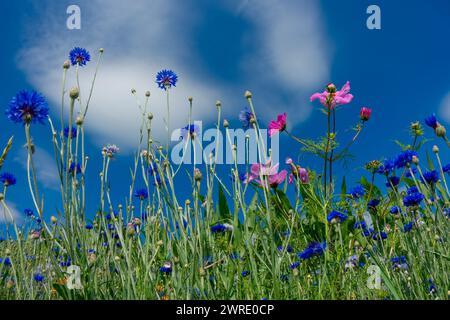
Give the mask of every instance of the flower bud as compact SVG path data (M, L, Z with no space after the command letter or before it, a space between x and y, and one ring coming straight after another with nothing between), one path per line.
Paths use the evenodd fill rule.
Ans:
M225 119L223 122L223 126L224 128L228 128L229 126L229 122Z
M445 137L446 135L446 131L445 127L444 127L441 125L437 127L435 131L437 136L440 137Z
M439 153L439 149L437 145L434 145L432 149L433 152L435 153Z
M412 162L416 165L420 164L419 163L419 158L418 157L414 155L413 157L412 155Z
M245 98L250 99L252 98L252 93L251 92L247 90L244 95L245 95Z
M221 101L217 100L219 101L216 101L216 107L219 108L220 108L222 104L221 105Z
M366 107L362 107L360 111L360 119L363 121L368 121L370 119L372 111L372 109Z
M136 91L133 87L131 90L132 95L133 94L137 93L136 92Z
M51 216L51 222L52 224L56 224L58 220L57 219L55 216Z
M100 53L104 53L104 48L100 48L99 51Z
M145 95L146 97L150 97L151 95L150 91L146 91Z
M79 97L79 89L78 87L74 87L70 90L69 94L71 99L75 100L76 99Z
M76 119L76 124L77 126L81 126L83 125L83 121L84 121L82 117L80 116L79 115Z
M202 175L201 171L197 168L195 168L194 173L194 180L198 182L202 180Z
M68 69L69 69L71 64L69 60L65 60L67 61L64 61L63 66L63 68L67 70Z

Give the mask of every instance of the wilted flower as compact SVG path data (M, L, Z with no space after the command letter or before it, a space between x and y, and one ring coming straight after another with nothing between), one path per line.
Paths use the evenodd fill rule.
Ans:
M178 80L178 75L177 77L176 73L171 70L167 70L165 69L157 73L156 78L156 84L157 82L159 88L166 90L171 87L173 86L175 87Z
M315 93L310 97L310 101L312 102L317 99L319 99L320 103L325 107L331 110L335 108L337 105L341 105L350 103L353 99L353 95L349 93L350 91L350 84L347 80L347 82L340 91L336 91L334 84L329 84L326 88L326 90L321 93Z
M69 58L73 66L77 65L80 66L85 66L87 62L91 61L90 60L90 55L88 51L86 49L78 47L75 47L70 51Z
M288 114L284 113L277 116L277 120L275 121L271 121L269 124L269 137L277 133L282 132L286 129L286 119L287 115Z
M44 125L43 121L47 119L49 111L47 102L44 97L40 94L34 91L27 91L23 90L16 94L10 101L5 113L8 119L16 123L34 123L38 122Z

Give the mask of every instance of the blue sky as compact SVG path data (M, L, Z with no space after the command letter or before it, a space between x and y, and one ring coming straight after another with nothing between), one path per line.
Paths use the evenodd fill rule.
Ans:
M100 170L101 146L107 143L116 143L123 151L113 164L112 191L118 203L126 196L130 179L128 174L137 140L139 113L130 91L134 87L142 97L146 89L152 92L150 107L157 120L162 118L164 110L164 93L157 89L154 78L157 71L164 68L174 69L180 76L179 84L173 92L174 127L186 124L188 106L186 97L194 96L194 119L203 120L206 127L211 126L215 118L215 100L221 100L226 117L234 127L239 126L238 113L246 104L243 92L251 89L259 117L266 123L280 112L287 112L290 131L303 138L317 137L325 131L325 119L317 104L310 103L308 97L330 81L339 86L350 80L355 100L337 113L339 138L346 141L350 134L347 130L357 121L360 106L373 108L373 116L351 152L357 157L350 165L337 171L338 178L346 174L349 184L355 183L364 172L362 167L367 161L394 155L400 150L392 140L408 141L408 124L436 112L442 124L447 125L450 120L450 67L448 33L450 29L450 4L447 0L421 1L269 1L232 0L228 1L142 1L81 1L19 0L0 3L2 39L0 66L1 70L0 104L5 108L12 96L21 89L35 89L47 96L53 119L57 122L61 66L73 46L85 47L93 53L100 47L105 48L105 54L86 124L88 133L87 148L90 159L87 183L93 195L99 190L98 175ZM8 198L18 215L32 203L27 190L23 145L25 141L22 126L10 123L5 116L0 116L0 144L4 145L11 134L15 136L15 143L3 170L16 173L18 184L9 191ZM45 191L46 215L54 214L60 205L48 126L33 126L33 136L38 148L38 176ZM71 4L79 4L82 15L82 30L66 30L66 8ZM382 30L366 29L366 9L372 3L381 7ZM280 159L299 157L297 145L282 135ZM430 130L425 131L431 140L425 147L429 149L436 142L441 146L443 162L447 162L449 153L442 141L437 141ZM94 67L93 62L82 71L82 89L88 86ZM312 157L300 155L301 166L320 169L320 164ZM99 200L93 196L89 199L90 211L95 212ZM154 129L160 136L165 134L160 120ZM180 198L187 197L188 192L180 184Z

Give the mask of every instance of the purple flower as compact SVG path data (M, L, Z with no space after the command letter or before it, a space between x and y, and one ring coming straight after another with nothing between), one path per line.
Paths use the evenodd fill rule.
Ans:
M75 47L70 51L69 56L70 61L73 66L77 65L80 66L85 66L88 61L89 63L90 59L90 55L88 51L86 49L78 47Z
M330 213L329 213L327 217L327 221L330 223L340 223L344 221L348 218L348 216L338 211L335 211L335 210Z
M29 91L23 90L16 94L10 101L5 113L9 120L13 121L15 123L22 123L26 124L40 122L38 123L44 124L44 120L46 120L49 112L48 105L44 97L40 94L34 91Z
M178 80L178 75L177 77L176 73L171 70L167 70L165 69L157 73L156 78L156 84L157 82L159 88L166 90L172 86L174 86L175 87Z
M11 186L16 184L16 179L14 175L10 173L5 172L0 175L0 182L5 186Z
M252 112L246 107L245 109L241 111L239 115L239 119L242 124L243 128L246 130L250 128L250 124L252 119L254 119L254 116Z

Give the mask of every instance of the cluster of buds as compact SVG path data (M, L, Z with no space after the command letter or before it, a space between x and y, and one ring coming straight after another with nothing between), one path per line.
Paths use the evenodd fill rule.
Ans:
M119 151L120 149L115 145L108 145L104 147L103 147L102 151L102 155L104 156L108 156L109 158L113 158Z
M367 163L366 162L365 169L368 170L370 172L375 173L382 165L381 161L377 160L373 160Z
M300 179L301 183L305 184L309 183L309 174L307 169L300 167L302 166L296 165L294 164L292 159L288 158L286 161L286 165L290 165L291 169L291 173L289 176L289 183L292 183L293 179Z

